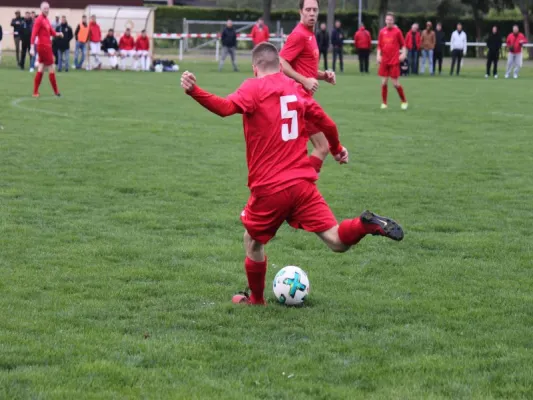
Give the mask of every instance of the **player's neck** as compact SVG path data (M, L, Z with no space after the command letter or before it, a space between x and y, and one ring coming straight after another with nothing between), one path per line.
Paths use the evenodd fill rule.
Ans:
M311 32L314 32L315 25L314 24L310 26L306 24L305 24L303 20L301 20L300 23L302 25Z

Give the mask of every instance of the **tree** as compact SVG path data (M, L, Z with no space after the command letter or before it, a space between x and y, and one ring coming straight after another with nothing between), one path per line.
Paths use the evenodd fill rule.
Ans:
M272 0L263 0L263 17L266 24L269 25L271 18Z
M335 16L336 0L328 0L328 5L327 24L327 28L330 33L333 29L334 22Z
M515 0L515 2L518 7L519 8L523 18L524 29L524 33L528 40L530 43L532 39L531 33L530 20L531 15L532 15L531 11L533 10L533 0ZM529 48L529 59L533 58L533 48Z
M389 0L379 0L378 6L379 24L379 28L383 28L385 24L385 16L388 11L389 4Z

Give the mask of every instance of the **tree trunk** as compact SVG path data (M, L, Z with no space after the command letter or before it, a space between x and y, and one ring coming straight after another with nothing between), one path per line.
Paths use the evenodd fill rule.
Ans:
M328 0L328 5L327 24L327 28L328 32L332 32L334 24L335 16L336 0Z
M475 19L476 31L476 36L475 41L480 43L481 39L482 23L481 18L477 18ZM483 47L476 47L476 57L481 58L483 57L483 53L484 49Z
M263 18L267 26L268 25L269 25L271 20L271 16L272 0L263 0Z
M531 43L532 35L531 37L530 27L529 14L529 10L527 8L521 9L523 17L524 29L524 33L529 43ZM528 48L529 58L530 60L533 59L533 48Z
M389 3L388 0L379 0L378 8L379 20L379 27L380 29L384 27L385 25L385 16L388 10Z

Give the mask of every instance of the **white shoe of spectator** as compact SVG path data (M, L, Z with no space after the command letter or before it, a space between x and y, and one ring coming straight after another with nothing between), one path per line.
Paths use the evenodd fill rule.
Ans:
M485 78L488 78L489 77L487 73L485 76Z
M507 73L505 76L505 79L508 79L509 77L509 76Z
M34 68L30 68L29 72L32 73L34 72Z
M518 77L517 73L516 75L515 73L513 77L515 78L513 79L515 79L519 78Z
M494 79L498 79L498 75L494 75Z

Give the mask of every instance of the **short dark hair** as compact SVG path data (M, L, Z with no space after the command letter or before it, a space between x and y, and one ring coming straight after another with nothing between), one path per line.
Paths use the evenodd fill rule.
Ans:
M302 10L303 10L305 2L305 0L300 0L299 3L299 9ZM317 5L320 6L320 0L315 0L317 1Z
M146 31L144 28L141 32L141 33L145 33Z
M391 17L395 18L395 14L392 12L388 12L386 13L386 17L389 16L393 16Z
M263 71L279 68L280 64L280 60L278 50L272 43L264 42L259 44L253 49L252 54L252 63L257 67Z

